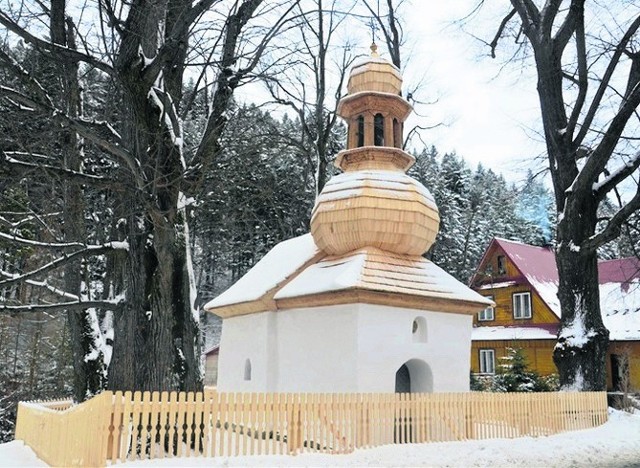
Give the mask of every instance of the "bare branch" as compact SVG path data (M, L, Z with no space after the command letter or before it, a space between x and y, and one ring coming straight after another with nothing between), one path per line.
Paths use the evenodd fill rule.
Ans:
M640 26L640 15L631 24L618 44L603 76L600 81L599 86L592 100L589 108L582 123L581 128L578 134L575 138L573 144L576 149L581 145L589 130L607 89L608 89L610 81L622 55L629 42Z
M6 305L0 302L0 312L14 313L25 312L51 312L65 310L82 310L92 308L97 308L115 311L123 309L124 302L106 301L92 300L94 301L79 301L51 304L35 304L15 306L11 305Z
M197 4L179 16L179 20L174 25L173 29L165 41L152 61L143 70L143 80L149 83L153 83L166 64L172 62L176 55L180 50L178 42L183 40L187 32L192 25L216 0L200 0Z
M496 59L496 48L501 37L508 23L513 17L517 13L515 9L512 9L502 20L495 35L493 39L489 44L491 52L491 57Z
M574 21L575 22L576 47L578 66L578 95L567 124L567 133L569 137L572 137L587 96L588 86L587 54L585 41L584 18L584 10L581 8Z
M126 243L121 243L111 242L100 246L87 246L87 247L62 256L50 262L35 270L21 274L12 274L10 279L0 281L0 287L18 283L37 276L41 275L58 268L66 264L71 261L93 255L97 255L110 252L126 250L129 246L125 247Z
M623 225L634 212L640 210L640 185L634 197L617 211L608 222L605 228L582 243L581 247L590 250L594 250L619 236Z
M559 27L558 31L553 39L554 46L560 55L563 50L564 50L569 40L573 35L579 23L584 23L584 0L572 0L568 12L562 25ZM553 5L546 14L551 15L547 18L543 18L545 30L550 35L553 20L556 16L558 11L559 5Z
M2 11L0 11L0 23L15 34L19 36L26 42L34 45L37 49L50 55L55 59L55 55L61 56L73 61L86 63L112 76L115 76L115 71L112 67L98 59L89 55L80 52L76 50L65 47L46 41L35 36L25 30L16 23Z

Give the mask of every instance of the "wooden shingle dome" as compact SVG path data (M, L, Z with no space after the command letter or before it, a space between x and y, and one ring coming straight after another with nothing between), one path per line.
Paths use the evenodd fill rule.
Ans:
M311 232L317 246L328 254L339 255L365 247L373 247L398 254L421 255L431 247L439 230L439 213L433 197L425 187L405 173L414 162L414 157L402 150L402 126L411 111L411 105L400 95L402 78L397 68L387 61L378 57L375 46L372 46L372 57L352 70L349 80L347 96L339 103L338 112L349 124L347 149L339 153L335 165L345 172L332 178L324 187L316 202L311 218Z

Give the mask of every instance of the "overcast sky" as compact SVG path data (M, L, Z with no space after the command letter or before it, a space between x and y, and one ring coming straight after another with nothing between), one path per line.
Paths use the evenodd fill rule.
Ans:
M527 168L539 168L542 162L533 158L544 153L544 146L538 133L540 119L533 69L524 69L515 63L503 69L504 62L508 56L509 46L498 51L498 59L490 59L489 48L470 35L476 35L490 41L501 18L502 10L486 11L479 17L469 19L463 27L455 21L465 17L473 8L475 0L460 0L444 2L413 0L415 14L406 15L407 33L412 55L407 60L405 81L412 82L421 72L425 77L426 96L439 98L436 104L421 109L423 113L431 114L430 118L420 119L427 123L442 122L448 124L426 132L425 136L442 152L455 150L474 167L479 161L515 181L524 177ZM504 2L504 8L508 8L508 2Z
M544 163L538 158L544 154L544 146L537 134L540 119L533 70L514 65L501 70L509 52L508 43L501 57L494 59L489 58L489 48L471 34L490 40L509 3L505 0L484 7L479 17L470 18L463 27L457 22L472 11L478 0L409 0L400 12L405 24L406 43L402 53L405 92L423 78L423 85L419 98L436 103L426 106L416 106L416 111L423 116L413 115L405 125L406 132L416 124L430 126L441 122L439 127L422 132L423 142L435 145L441 153L456 151L465 158L472 168L481 163L515 182L523 180L528 168L539 170ZM364 19L348 18L341 26L344 37L359 45L358 54L368 54L372 35ZM241 100L263 102L269 98L265 91L248 86L238 92ZM389 58L382 40L377 40L382 57ZM414 140L409 149L423 147L419 140Z

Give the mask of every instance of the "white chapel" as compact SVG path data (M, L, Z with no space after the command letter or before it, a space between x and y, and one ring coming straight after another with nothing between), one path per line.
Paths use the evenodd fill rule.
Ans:
M204 307L223 319L218 366L218 390L233 392L458 392L469 390L472 315L492 304L422 256L436 240L440 219L433 197L424 186L406 174L415 158L402 150L403 124L413 109L401 94L402 76L397 68L377 54L374 44L371 56L351 69L347 95L339 102L338 113L349 124L347 149L340 152L334 164L343 172L330 180L319 195L312 213L311 233L279 243L240 280Z

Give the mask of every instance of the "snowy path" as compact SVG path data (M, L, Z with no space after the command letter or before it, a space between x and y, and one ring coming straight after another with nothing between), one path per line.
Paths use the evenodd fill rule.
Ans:
M594 429L573 432L548 437L423 444L419 445L389 446L357 451L348 455L331 455L305 454L294 457L286 456L271 456L206 459L170 459L132 462L113 466L162 467L258 466L435 466L468 467L486 466L497 467L530 466L559 467L640 467L640 414L632 415L614 411L605 425ZM0 467L46 466L19 442L0 445Z

